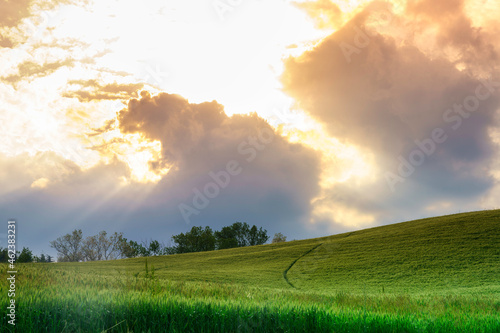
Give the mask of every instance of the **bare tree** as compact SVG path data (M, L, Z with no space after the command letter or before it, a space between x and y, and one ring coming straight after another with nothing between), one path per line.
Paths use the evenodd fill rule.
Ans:
M275 243L286 242L287 237L285 236L281 233L275 233L274 237L273 238L272 243Z
M112 248L112 244L111 240L107 238L107 233L106 231L102 231L97 235L98 253L99 253L98 260L108 260L110 256L110 253Z
M115 259L120 256L123 257L122 251L124 239L122 233L115 233L108 237L106 231L101 231L96 235L87 237L86 239L83 239L81 230L75 230L72 234L68 234L59 238L54 241L50 242L51 246L58 251L58 261L76 261L83 260L90 261Z
M123 235L124 234L115 232L114 234L109 237L109 246L106 251L105 254L105 260L111 259L115 259L119 257L123 257L122 250L122 245L124 241Z
M115 233L108 237L106 231L102 231L98 233L100 234L87 238L87 246L89 254L88 260L106 260L115 259L121 256L122 245L123 237L121 233Z
M89 236L83 241L82 246L82 254L84 258L84 260L88 261L92 261L99 260L100 253L99 249L98 238L97 236Z
M83 238L81 229L77 230L75 229L71 234L67 234L54 240L49 243L51 247L57 250L58 254L58 261L79 261L83 259L81 251L82 243L82 238Z

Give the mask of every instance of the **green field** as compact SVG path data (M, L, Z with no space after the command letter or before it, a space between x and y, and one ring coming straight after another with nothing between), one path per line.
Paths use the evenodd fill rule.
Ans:
M17 265L16 331L8 324L5 312L8 303L6 283L2 283L0 298L2 313L2 332L287 332L500 332L500 210L458 214L407 222L320 238L242 248L176 255L97 262ZM6 281L7 266L2 266L1 280Z

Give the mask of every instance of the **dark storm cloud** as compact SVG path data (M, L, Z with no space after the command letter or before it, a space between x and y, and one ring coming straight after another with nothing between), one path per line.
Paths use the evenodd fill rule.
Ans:
M210 201L209 207L201 209L195 208L200 213L193 215L196 221L203 221L204 214L211 214L215 218L221 212L231 212L235 217L241 215L242 219L250 214L264 219L272 215L273 223L280 224L306 217L310 209L310 201L319 189L318 181L319 169L317 153L298 144L289 143L282 137L266 122L255 114L227 116L224 112L223 106L214 101L198 104L190 103L181 96L162 93L153 97L143 91L141 99L132 99L127 108L118 113L119 127L123 133L139 133L151 140L159 140L162 145L162 164L171 167L169 174L160 183L163 192L157 194L160 199L166 195L171 201L192 206L197 189L202 192L207 184L214 181L210 174L219 174L228 168L228 163L237 163L242 172L232 176L227 187L220 188L220 195Z
M411 46L397 47L392 40L379 36L372 37L369 45L358 55L352 55L352 61L348 65L340 44L346 40L353 40L355 35L351 33L351 27L347 27L324 41L313 51L297 59L290 59L287 64L287 71L283 78L286 91L297 99L297 104L317 119L326 123L328 129L332 135L358 145L379 151L385 154L396 154L413 145L413 141L428 136L433 128L446 125L442 114L455 103L462 103L467 96L475 93L476 88L482 82L459 71L450 63L442 59L431 60L416 48ZM482 144L485 138L486 129L492 121L499 100L495 97L482 102L481 109L468 121L464 121L458 136L465 137L474 142L474 149L480 147L489 155L488 149ZM449 152L453 155L467 155L471 153L466 150L459 152ZM487 88L482 88L485 93Z
M124 211L122 203L131 205L131 198L139 198L134 187L130 188L128 192L122 190L120 183L123 178L130 176L130 171L124 163L114 160L107 164L101 163L87 170L83 170L73 162L65 159L53 152L40 152L33 156L25 154L10 157L0 153L0 180L2 184L0 192L0 218L4 221L11 218L18 219L18 247L27 246L39 255L42 251L54 255L49 246L49 241L53 240L59 236L78 228L92 231L112 228L119 231L109 219L109 227L103 225L99 215L109 211L107 215L118 215L118 211ZM45 186L32 186L42 179ZM5 246L6 239L2 238L0 242L0 247Z
M127 238L140 241L152 238L169 244L171 235L186 231L194 225L208 225L215 229L240 221L261 226L271 233L284 232L290 239L317 236L307 226L311 208L310 201L319 192L319 158L318 153L299 144L291 144L257 114L227 116L222 106L214 101L200 104L190 103L181 96L162 93L153 97L144 91L140 99L132 99L127 107L117 114L117 124L108 123L99 130L102 134L116 126L124 133L137 133L147 140L159 140L162 145L161 161L152 161L152 167L170 166L170 170L157 184L133 182L129 166L115 158L107 164L101 163L89 169L83 169L53 153L14 157L0 156L0 170L11 170L16 176L4 176L4 191L0 197L1 218L17 217L20 227L25 225L24 239L20 239L20 245L29 245L36 252L50 252L49 241L80 227L88 235L103 230L124 232ZM186 221L179 208L182 203L194 207L193 202L197 190L203 192L206 185L215 182L211 175L220 175L231 161L237 162L242 172L231 176L229 183L219 188L219 195L209 198L209 203ZM106 153L106 142L92 149ZM112 146L114 138L107 143Z
M296 58L288 59L282 79L285 91L296 99L296 104L324 125L330 135L370 153L379 172L376 181L364 185L346 183L337 185L326 195L332 201L381 216L390 212L397 215L397 211L418 211L439 200L475 201L489 190L495 181L487 170L497 152L488 131L498 127L497 111L500 105L500 76L492 70L489 62L483 59L494 59L494 49L486 57L464 56L464 63L471 65L464 70L458 70L454 63L439 53L430 56L412 44L411 40L398 41L389 35L380 34L367 24L372 8L365 10L342 28L325 39L312 50ZM493 49L487 39L488 34L471 27L468 19L462 30L456 30L459 23L453 21L454 14L462 13L460 6L453 12L444 11L444 22L439 25L438 35L441 42L459 46L461 50ZM425 161L407 172L395 185L395 194L390 189L384 175L390 171L399 177L400 158L416 160L423 154ZM440 20L427 1L409 5L407 10L417 16L424 15ZM429 155L422 153L412 153L420 148L416 141L428 143ZM479 75L487 72L491 80L480 80ZM440 142L429 143L435 133ZM467 35L461 35L462 31L467 31Z

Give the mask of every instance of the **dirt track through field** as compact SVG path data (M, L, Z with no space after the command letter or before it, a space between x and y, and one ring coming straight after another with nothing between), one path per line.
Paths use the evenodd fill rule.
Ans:
M312 248L304 253L293 261L288 267L288 268L284 270L283 275L284 278L287 283L292 287L296 289L300 289L296 287L288 280L287 274L288 272L293 266L296 262L316 249L325 243L321 243L317 245L316 245ZM352 235L355 232L351 232L344 237L342 238L346 238Z
M298 260L305 256L316 249L324 243L320 243L309 250L297 258L290 264L288 268L284 270L283 275L284 278L287 283L292 287L296 289L299 289L293 285L288 279L287 274L288 272Z

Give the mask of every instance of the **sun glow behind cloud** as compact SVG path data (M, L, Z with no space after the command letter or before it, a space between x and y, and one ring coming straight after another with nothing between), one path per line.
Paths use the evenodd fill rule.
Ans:
M38 12L18 28L28 33L35 32L20 48L4 51L3 57L9 65L10 75L17 75L14 69L28 62L39 64L54 64L49 75L44 67L41 76L19 77L15 84L18 91L14 95L21 96L18 92L23 88L22 101L12 101L11 106L6 105L2 116L11 128L22 128L22 135L10 142L4 140L1 150L9 154L24 152L53 151L85 168L91 167L101 159L109 160L114 155L128 163L135 181L158 181L168 170L152 172L148 163L155 159L161 148L156 144L135 138L123 138L118 148L117 139L120 132L89 137L88 133L114 117L121 104L98 99L86 104L73 98L60 99L61 92L73 88L66 83L72 80L89 80L97 78L101 83L146 83L150 92L167 91L187 96L192 103L215 100L224 105L226 114L257 112L265 117L272 118L276 107L282 110L288 106L287 97L280 91L279 76L283 69L282 58L324 35L310 24L306 15L286 1L276 1L266 4L251 2L235 8L222 20L209 2L196 10L186 1L154 1L145 6L137 6L137 2L109 0L89 3L85 6L64 5L53 11ZM90 147L103 146L103 140L112 140L113 149L98 153ZM14 115L7 110L15 107L19 112ZM3 92L11 90L4 84ZM287 48L291 44L295 45L294 49ZM19 50L25 50L19 58ZM284 13L277 18L276 12Z
M321 183L326 189L336 183L358 180L367 181L373 174L373 168L368 162L368 156L362 154L358 148L342 143L338 140L330 137L320 128L313 130L303 131L287 128L289 129L282 129L284 134L286 135L290 142L296 142L307 145L320 152L322 157L321 178Z
M161 150L161 143L158 141L151 141L144 139L140 134L129 134L123 135L117 129L107 133L106 137L101 144L96 144L91 148L100 152L101 158L108 164L115 158L125 162L131 170L131 177L133 181L146 182L158 182L162 177L168 173L169 167L162 167L154 170L150 167L150 163L160 160Z
M274 1L268 4L249 2L226 14L223 21L209 2L194 11L192 4L180 1L165 3L164 1L148 2L148 6L139 6L133 1L102 1L92 5L91 10L80 8L67 9L63 19L57 23L53 35L60 39L70 36L89 45L90 50L98 51L107 50L107 54L95 60L98 65L117 72L128 72L137 81L145 80L157 88L187 96L193 103L215 99L225 106L229 114L264 110L269 107L269 99L280 93L277 78L282 68L281 58L287 55L287 46L323 37L325 33L318 31L309 23L305 14L285 1ZM277 18L276 12L283 13Z
M303 131L292 128L281 128L283 132L291 142L298 142L306 145L320 152L321 156L321 167L320 180L321 190L318 196L314 197L311 201L312 210L309 222L313 225L318 222L333 221L341 225L359 228L370 226L375 220L374 216L358 212L355 210L337 203L333 203L328 197L328 192L336 185L348 182L352 184L373 182L376 175L376 170L371 162L372 158L369 154L363 153L357 148L353 146L345 144L334 138L329 137L320 126L313 130Z
M242 1L220 17L211 1L155 0L139 5L133 0L103 0L61 5L46 12L35 10L6 34L16 42L15 47L0 48L0 104L1 130L0 153L8 157L27 156L38 162L47 156L65 166L51 173L34 163L26 184L7 187L11 193L25 186L35 193L48 193L69 178L85 174L100 175L112 181L100 186L110 191L86 213L101 211L117 198L139 187L142 199L133 201L138 208L150 193L155 193L153 201L171 204L209 177L203 167L190 169L191 164L207 164L206 168L219 168L215 156L222 160L241 157L236 148L239 142L237 117L231 119L232 138L221 140L226 126L214 127L218 136L207 136L229 150L203 155L208 149L194 140L186 146L185 132L203 127L217 116L192 119L176 113L182 123L169 127L176 137L148 136L157 124L148 124L150 133L126 134L120 131L118 115L131 99L139 98L141 89L156 97L160 93L178 94L193 104L215 100L224 107L225 115L250 115L242 122L260 126L251 112L255 112L291 143L302 144L273 147L276 156L266 156L268 165L250 166L260 180L263 171L275 177L256 187L271 196L282 190L290 194L295 188L282 180L300 173L287 171L290 163L302 171L303 178L314 184L303 197L281 201L290 207L304 205L295 215L298 222L309 227L327 226L333 233L338 226L359 228L372 225L396 211L428 209L437 214L449 208L450 198L439 198L436 205L427 203L415 193L437 185L411 188L410 182L423 183L434 177L408 179L405 195L392 195L383 181L383 173L406 147L391 150L392 144L403 144L406 134L421 138L428 134L424 118L432 118L431 112L420 118L409 105L409 100L420 106L418 112L427 112L429 105L441 111L443 97L431 92L440 90L441 78L453 98L460 97L459 84L449 84L440 73L446 69L458 82L466 76L485 77L490 72L482 58L487 52L478 52L498 30L495 23L499 1L463 1L446 0L440 9L449 11L447 18L433 17L433 1L419 0L425 10L411 11L410 1L375 2L364 0L272 1ZM357 27L380 33L352 55L359 64L351 64L342 56L334 58L342 41L353 45ZM291 58L310 63L294 79L299 88L294 94L287 90L284 78L294 70L286 66ZM179 178L175 163L165 165L172 150L180 162L189 159L188 171ZM497 188L484 197L485 204L498 203ZM425 72L432 78L420 86L413 78ZM397 201L405 196L416 197L413 205ZM294 160L294 149L303 149L303 160ZM367 87L373 95L365 104L363 87ZM192 147L199 148L199 160L188 154ZM406 133L402 127L410 127L422 121L422 126ZM467 42L462 37L472 37L473 47L462 48ZM157 112L170 111L166 102ZM172 186L177 180L189 188ZM379 149L375 145L381 137L385 140ZM162 118L156 115L160 132ZM290 158L283 163L280 153ZM361 21L357 14L369 14ZM482 186L482 179L470 182ZM243 210L246 202L236 202ZM497 180L498 172L490 171ZM457 33L461 29L471 35ZM188 151L184 155L175 149ZM272 182L277 187L265 187Z

